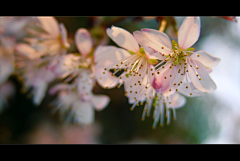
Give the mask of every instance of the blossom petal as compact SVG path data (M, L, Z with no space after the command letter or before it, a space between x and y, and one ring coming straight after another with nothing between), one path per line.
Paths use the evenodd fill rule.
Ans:
M82 70L82 71L79 75L78 79L77 80L77 85L78 93L84 100L88 100L90 99L90 95L92 91L93 87L95 83L95 79L93 79L91 71L88 69L84 69L86 70Z
M188 67L189 69L189 76L193 84L198 90L202 92L206 92L208 93L217 89L216 85L209 75L209 74L206 67L201 63L199 61L195 60L195 62L199 68L198 70L195 66L194 64L193 67ZM197 71L201 79L201 80L196 76L196 72L194 71ZM192 60L191 62L193 63Z
M157 39L150 39L153 37L148 37L143 33L145 32L139 31L134 31L133 34L137 41L141 46L147 46L159 52L163 55L163 54L167 55L172 52L172 49L168 47L163 44L160 43L161 41L160 42L156 41L152 41ZM148 36L151 34L147 34Z
M15 50L17 51L24 56L29 57L27 58L32 59L39 58L40 56L36 51L35 49L28 45L24 43L20 43L16 45Z
M109 71L105 71L104 68L95 68L95 78L101 87L105 88L108 87L108 89L113 88L119 83L115 80L119 79L115 76L112 76L112 73ZM102 73L105 72L105 74ZM116 82L114 83L111 82Z
M75 103L74 102L73 108L75 116L74 119L79 123L88 125L93 123L94 121L94 110L90 102L86 102L78 101Z
M168 36L168 35L163 32L159 31L160 30L151 29L143 28L145 29L141 29L141 30L146 37L147 37L154 42L161 44L166 48L172 49L172 44Z
M186 88L187 84L185 83L184 83L178 88L178 92L188 97L195 97L202 96L202 93L200 91L196 90L194 90L195 88L192 83L190 83L190 87L188 88ZM192 95L189 94L192 93ZM191 93L190 91L191 88Z
M217 66L221 60L220 58L214 57L205 51L199 51L195 52L190 56L191 58L200 62L205 66L208 67L212 68L213 67Z
M105 67L110 65L118 61L126 58L132 55L127 51L127 50L119 48L112 46L107 46L109 47L100 48L99 47L96 55L95 53L96 57L95 55L95 60L93 61L97 62L97 65L95 66L101 67Z
M97 111L98 110L103 110L106 106L107 108L108 102L109 104L110 99L107 95L92 95L91 102Z
M144 48L145 53L148 58L148 59L152 59L165 60L166 58L166 57L162 55L158 52L156 52L152 49L146 46L142 46L143 50Z
M69 48L70 46L70 44L68 42L67 37L68 39L66 27L65 28L64 24L60 23L59 26L61 36L62 44L65 46L63 47Z
M68 84L67 84L62 83L58 84L54 86L49 89L49 94L54 95L57 91L62 90L70 90L74 87L73 86Z
M177 109L175 108L179 108L185 105L186 101L186 98L183 96L175 92L174 94L173 92L173 94L169 96L171 101L172 102L171 107Z
M47 88L48 84L46 82L42 81L38 81L38 82L34 84L34 90L35 90L33 98L33 102L35 105L39 105L43 99L46 93Z
M53 17L37 17L41 24L44 30L48 32L51 35L56 38L58 37L60 33L59 26L57 20Z
M92 39L90 33L88 32L89 31L83 28L79 28L81 29L78 29L75 35L75 43L81 55L87 56L91 51L92 49L93 44L92 43Z
M182 81L184 80L184 76L180 75L182 74L177 72L182 68L181 65L177 65L176 67L170 68L170 67L172 63L173 62L169 62L164 65L164 68L161 72L160 70L160 74L157 74L159 72L154 73L156 74L154 82L153 81L153 86L158 93L162 93L163 94L168 95L172 93L179 87L178 84Z
M108 36L117 44L121 47L122 47L130 51L137 52L139 51L139 46L136 40L133 36L132 34L127 31L123 29L118 27L112 26L111 28L107 28L107 30L106 31Z
M183 22L178 31L178 43L180 48L182 49L186 49L190 47L198 40L200 33L200 18L198 17L186 17Z

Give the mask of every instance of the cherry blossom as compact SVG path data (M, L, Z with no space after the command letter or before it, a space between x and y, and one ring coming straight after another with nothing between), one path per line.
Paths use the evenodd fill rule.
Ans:
M24 40L30 44L22 43L17 44L15 48L18 54L17 59L17 72L24 81L24 85L27 90L33 87L32 94L33 92L33 100L34 104L39 105L44 97L49 83L54 80L56 76L50 68L53 64L61 58L61 55L65 55L69 46L67 39L67 33L66 29L63 24L58 24L56 20L52 17L39 17L31 19L36 21L35 26L39 27L42 30L34 30L32 26L28 28L29 32L32 34L33 38L25 38Z
M140 31L136 31L133 33L139 44L147 46L159 52L166 57L165 61L160 62L155 66L156 70L157 77L159 88L163 94L168 92L174 90L178 91L178 87L184 82L187 82L185 87L189 90L189 94L192 95L193 93L190 87L190 81L199 91L208 93L217 89L216 85L209 75L208 69L216 66L220 62L219 58L214 57L205 51L201 50L196 52L194 50L191 46L198 40L200 32L200 17L187 17L183 22L178 31L178 43L173 40L172 44L168 36L164 33L157 30L151 29L143 29Z
M108 96L104 95L94 95L92 92L92 87L87 86L85 86L89 88L84 88L81 94L78 88L85 87L84 82L88 82L90 72L86 71L85 75L82 76L82 81L79 85L77 80L72 84L64 84L64 83L53 86L49 91L49 93L53 95L54 94L59 91L59 93L57 99L53 101L52 105L55 106L55 110L59 110L62 115L68 110L70 111L68 114L66 121L70 121L71 117L72 118L77 122L81 124L88 125L93 123L94 121L94 109L98 111L103 110L108 104L110 100ZM83 96L82 93L86 93Z
M113 84L119 84L118 87L128 81L130 82L127 87L125 84L125 89L129 89L129 86L133 86L137 84L142 81L145 75L148 75L147 80L147 84L149 84L153 78L154 74L154 68L153 64L155 64L158 62L156 59L162 60L164 57L159 53L151 49L146 46L139 47L139 45L131 33L123 29L118 27L112 26L111 28L107 28L107 34L117 45L123 48L118 48L111 46L106 46L105 49L106 51L96 57L96 61L98 65L105 66L103 73L107 72L110 70L114 70L113 76L118 72L124 71L115 81L109 83L109 87ZM135 89L134 93L138 91Z

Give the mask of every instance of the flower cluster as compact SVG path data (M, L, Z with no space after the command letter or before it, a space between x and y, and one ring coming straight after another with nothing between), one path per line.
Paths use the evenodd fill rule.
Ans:
M204 50L197 51L191 46L198 40L200 33L200 17L186 17L178 31L177 41L173 40L171 41L167 34L159 30L145 28L140 31L134 31L132 34L122 28L114 26L106 29L107 36L113 40L119 47L104 45L94 42L89 31L83 28L79 28L74 35L74 44L79 52L69 54L68 50L71 45L68 40L68 35L67 30L61 22L60 25L54 17L29 17L25 18L0 18L0 85L7 81L8 78L14 71L23 82L25 91L31 91L33 98L33 103L38 106L48 92L51 96L57 94L57 98L50 104L54 106L54 111L59 111L63 115L67 115L67 121L75 121L79 123L87 125L94 122L94 110L102 110L108 105L110 98L105 95L95 95L92 91L96 82L103 88L108 89L124 85L125 95L132 106L131 111L137 106L145 104L142 115L142 120L144 120L146 115L149 116L153 107L153 129L158 123L163 127L166 115L166 123L169 124L171 119L171 111L173 111L173 118L176 119L176 114L175 109L182 107L187 102L184 96L193 97L201 96L203 92L209 93L217 89L216 85L209 75L212 71L212 68L218 65L220 59L212 56ZM48 90L48 84L57 79L63 81L55 85Z

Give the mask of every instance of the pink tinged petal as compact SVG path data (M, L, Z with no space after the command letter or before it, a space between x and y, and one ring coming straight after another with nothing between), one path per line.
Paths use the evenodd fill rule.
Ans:
M35 90L33 98L33 102L35 105L39 105L43 99L46 93L47 87L48 86L46 82L42 81L38 81L34 86L34 92Z
M58 38L59 34L60 34L59 27L57 20L53 17L37 17L41 24L41 25L46 32L47 32L55 38Z
M185 83L184 83L178 88L178 92L188 97L197 97L202 96L202 93L200 91L196 90L194 89L196 89L192 83L188 84L191 86L187 88L186 89L187 84ZM190 88L191 90L192 95L190 95Z
M60 90L69 90L73 89L73 86L68 84L66 84L60 83L62 84L58 84L50 88L49 93L51 95L53 95Z
M133 34L137 41L141 46L147 46L159 52L163 55L163 54L167 55L172 52L172 49L168 47L163 44L160 44L162 43L156 41L152 41L151 37L147 37L143 32L139 31L134 31Z
M165 60L166 58L166 57L162 55L158 52L156 52L152 49L146 46L142 46L143 50L144 49L146 56L148 59L152 59Z
M64 24L60 23L59 26L61 36L62 44L63 44L65 48L69 48L70 46L70 44L68 42L67 37L68 39L66 27L65 28Z
M16 45L15 50L24 56L25 56L30 59L32 59L39 58L40 56L36 51L35 49L28 45L23 43L20 43Z
M201 63L195 60L195 62L199 68L200 69L196 69L196 68L193 64L193 67L188 67L189 69L189 76L193 84L198 90L202 92L206 92L208 93L217 89L216 85L209 75L209 74L206 67ZM197 77L195 72L196 71L198 72L199 76L201 79L200 81L198 77ZM195 71L193 70L195 69Z
M110 102L110 98L108 96L104 95L92 95L91 100L91 102L95 109L99 111L105 109L103 108L107 107L108 103Z
M100 86L104 88L108 87L108 89L113 88L118 84L117 79L119 79L115 76L112 76L112 73L109 71L105 71L104 68L95 68L95 78ZM104 72L105 74L102 73ZM112 83L113 82L115 83Z
M127 31L123 29L118 27L112 26L111 28L107 28L107 30L106 31L108 36L117 44L121 47L122 47L130 51L137 52L139 51L139 46L136 40L133 36L132 34Z
M127 51L124 49L119 48L111 46L106 46L108 47L101 47L101 48L99 47L96 56L95 55L95 59L94 61L98 64L95 66L100 67L105 67L110 65L116 62L131 56L131 54Z
M174 94L173 92L173 94L169 96L172 104L171 103L171 107L177 109L175 108L179 108L185 105L186 103L186 98L183 96L175 92Z
M89 32L87 32L89 31L83 28L79 28L81 29L78 29L75 35L75 43L81 55L87 56L91 51L92 50L92 46L93 46L91 37Z
M170 50L172 49L172 44L167 34L165 34L165 33L158 30L153 29L149 29L145 28L147 29L141 29L142 33L152 41L156 43L160 43L159 44L164 46L164 48L168 48L166 49Z
M198 17L186 17L183 22L178 31L178 43L180 48L182 49L186 49L190 47L198 40L200 33L200 18Z
M179 65L175 66L170 69L171 62L168 62L168 63L164 65L164 69L159 73L161 74L154 73L156 74L155 78L155 82L153 82L153 86L158 93L162 93L163 94L168 95L174 92L179 87L178 84L181 82L179 81L183 81L184 77L180 75L182 74L177 71L182 67ZM175 83L176 85L174 85Z
M205 51L198 51L194 53L190 56L190 57L195 60L196 60L202 63L204 66L212 68L213 67L217 66L221 60L220 58L215 57L211 55Z
M81 124L85 124L88 125L93 123L94 121L94 110L90 102L86 102L78 101L75 103L74 102L73 108L75 116L74 118L77 122Z

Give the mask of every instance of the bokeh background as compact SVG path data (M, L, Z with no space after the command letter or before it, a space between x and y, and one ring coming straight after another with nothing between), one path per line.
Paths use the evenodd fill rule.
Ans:
M240 57L240 17L237 17L238 22L232 22L225 19L214 17L201 17L201 31L199 39L195 45L194 43L195 50L204 50L208 52L213 56L221 58L219 65L215 67L210 75L217 85L217 90L211 93L204 93L202 97L191 98L187 98L187 103L181 108L177 110L177 120L163 127L158 126L156 129L152 129L153 120L151 116L146 118L145 121L141 121L142 112L144 105L136 107L133 111L129 110L132 105L128 104L128 99L124 95L124 87L106 90L96 84L93 90L94 94L107 94L111 99L109 105L103 110L95 113L95 123L90 126L82 126L75 123L65 123L63 118L57 113L52 113L49 104L56 96L46 95L42 103L37 107L33 105L31 98L28 94L22 92L22 84L14 75L9 78L15 88L15 96L9 100L9 106L4 109L0 115L0 143L3 144L104 144L226 144L240 143ZM148 28L159 29L159 23L155 18L123 17L112 17L108 16L104 27L111 27L112 25L124 28L130 32L144 28ZM89 30L97 30L95 34L106 31L94 29L96 17L56 17L57 21L64 23L68 31L69 39L73 40L75 32L79 28L85 28ZM178 28L185 17L175 17ZM107 39L109 45L116 45L109 39ZM168 31L172 38L175 38L170 31ZM74 52L77 48L71 48ZM50 86L54 84L57 82L52 82Z

